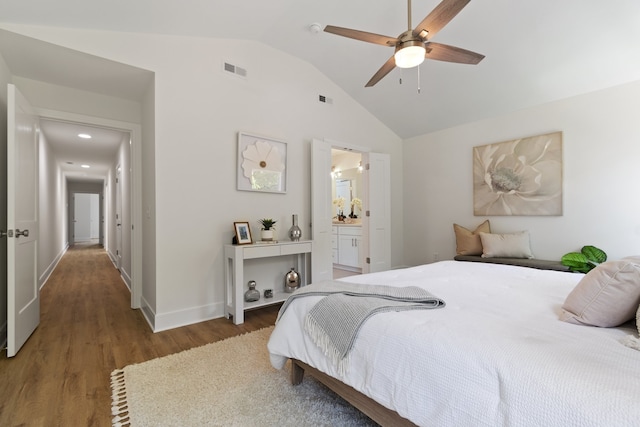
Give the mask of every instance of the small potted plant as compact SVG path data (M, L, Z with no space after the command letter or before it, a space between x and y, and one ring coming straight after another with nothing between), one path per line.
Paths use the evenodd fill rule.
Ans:
M355 210L357 208L361 210L362 208L362 203L361 199L357 198L353 198L351 202L351 212L349 215L350 218L354 219L358 218Z
M333 205L335 205L337 209L337 216L338 221L343 221L345 218L343 211L345 202L345 199L341 196L332 201Z
M275 220L268 218L264 218L257 221L262 225L261 236L262 241L273 241L274 233L274 226L276 222Z

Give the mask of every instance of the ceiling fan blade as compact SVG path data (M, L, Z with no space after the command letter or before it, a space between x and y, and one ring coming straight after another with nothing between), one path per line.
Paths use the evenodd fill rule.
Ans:
M398 41L397 38L352 29L327 25L324 29L324 31L330 33L354 39L371 43L387 46L395 46Z
M471 0L444 0L425 17L423 21L418 24L413 31L414 36L421 36L422 40L430 39L438 32L462 10ZM425 30L429 33L425 36L420 34Z
M387 60L383 66L378 70L365 86L366 87L372 87L384 77L391 71L395 68L395 59L393 55L389 60Z
M425 46L427 51L425 55L426 59L431 59L450 62L476 65L486 56L471 51L444 44L429 42Z

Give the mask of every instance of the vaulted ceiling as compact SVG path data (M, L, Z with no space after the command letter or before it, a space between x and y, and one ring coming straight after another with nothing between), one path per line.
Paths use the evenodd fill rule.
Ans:
M485 54L486 58L478 65L464 65L427 60L417 69L394 70L374 87L364 88L365 83L393 53L392 48L309 30L313 24L342 26L395 37L407 28L407 3L403 0L270 0L217 1L205 0L113 0L101 2L78 0L3 0L0 21L10 23L194 36L256 40L300 58L315 66L402 138L407 138L468 122L640 79L640 2L633 0L602 1L597 0L473 0L432 40ZM413 26L438 5L440 0L413 0Z

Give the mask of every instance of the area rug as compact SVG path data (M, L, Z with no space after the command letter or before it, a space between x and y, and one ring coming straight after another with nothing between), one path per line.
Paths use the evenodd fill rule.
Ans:
M303 383L293 387L289 381L289 363L286 369L276 370L271 366L266 346L273 327L264 329L168 356L133 365L115 371L111 374L113 426L154 426L248 426L376 426L372 421L310 376L305 376Z

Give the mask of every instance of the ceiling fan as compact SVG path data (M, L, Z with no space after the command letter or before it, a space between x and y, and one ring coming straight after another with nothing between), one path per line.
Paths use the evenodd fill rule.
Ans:
M372 87L397 66L401 68L410 68L420 65L425 58L464 64L477 64L483 59L485 55L448 45L430 42L430 39L438 32L468 4L471 0L444 0L413 29L411 27L411 0L408 0L408 29L396 38L352 29L327 25L324 30L326 32L363 41L386 46L395 47L395 53L373 76L364 87Z

